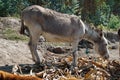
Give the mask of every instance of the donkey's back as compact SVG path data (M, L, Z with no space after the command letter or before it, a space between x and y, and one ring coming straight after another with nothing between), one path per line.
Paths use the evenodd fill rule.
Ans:
M32 29L29 31L33 31L31 33L35 32L34 31L38 33L38 35L41 34L49 41L63 41L61 42L65 41L67 42L69 41L73 41L74 39L78 39L78 35L79 37L82 36L84 33L84 28L81 23L81 21L77 16L73 15L71 15L59 13L55 11L49 9L43 8L44 7L33 5L35 6L31 6L25 9L22 13L22 18L23 24L29 28L30 29Z

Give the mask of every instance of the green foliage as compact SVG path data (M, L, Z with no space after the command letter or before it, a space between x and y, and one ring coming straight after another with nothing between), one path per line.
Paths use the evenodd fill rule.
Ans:
M110 28L118 30L116 29L120 28L120 18L119 17L112 14L108 24L109 29Z
M77 2L77 0L45 0L43 1L44 5L43 6L57 11L59 12L71 14L74 14L74 11L76 10L74 10L76 6Z
M95 16L92 16L95 18L90 20L93 20L93 23L96 25L104 24L102 25L107 26L108 24L110 13L110 8L108 4L107 6L105 2L102 3L104 4L102 4L97 8Z
M95 26L101 27L105 29L110 29L108 28L117 29L119 27L120 27L119 25L120 23L119 24L120 20L120 17L116 16L115 15L114 10L117 10L114 8L120 4L120 3L116 3L119 2L120 2L120 1L114 0L109 1L107 0L84 0L83 8L82 12L83 10L82 15L82 19L86 21L86 22L93 23L94 23ZM112 13L112 17L111 15ZM90 7L91 6L93 7ZM94 10L91 10L92 9ZM119 13L119 10L118 11Z
M86 10L85 9L83 13L82 13L84 17L84 13L85 15L85 21L92 23L94 23L95 26L102 24L105 26L109 25L108 24L110 13L110 6L105 3L106 2L101 2L101 3L97 0L97 1L92 3L94 3L94 6L92 6L95 7L93 12L93 10L89 10L89 8L88 9L88 10L85 8ZM87 7L88 7L90 6L88 5L84 7ZM88 4L86 3L85 3L83 4ZM91 4L90 3L90 5L91 5ZM91 7L91 8L92 8L92 7Z
M12 16L16 14L20 14L21 10L27 6L29 5L27 1L28 0L0 0L0 16Z
M120 0L110 0L112 1L107 0L106 3L107 4L110 6L111 10L111 12L115 15L119 15L120 17Z

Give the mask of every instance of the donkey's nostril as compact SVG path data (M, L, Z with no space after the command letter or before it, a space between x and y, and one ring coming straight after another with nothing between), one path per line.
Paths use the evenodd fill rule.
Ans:
M109 59L109 55L105 55L104 58L105 59Z

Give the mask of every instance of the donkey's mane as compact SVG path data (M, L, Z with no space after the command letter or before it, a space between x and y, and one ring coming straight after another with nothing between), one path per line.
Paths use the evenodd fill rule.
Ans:
M90 29L96 31L94 32L102 31L102 29L100 28L96 28L95 26L85 22L84 24L85 24L86 29Z
M84 25L85 23L85 29L87 30L92 29L90 30L95 30L95 28L92 24L91 26L90 24L85 22Z

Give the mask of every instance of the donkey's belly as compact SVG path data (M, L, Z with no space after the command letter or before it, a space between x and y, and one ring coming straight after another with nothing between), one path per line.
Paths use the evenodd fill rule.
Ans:
M72 42L74 39L70 36L66 37L53 34L47 33L45 33L41 34L45 37L46 41L51 42Z

